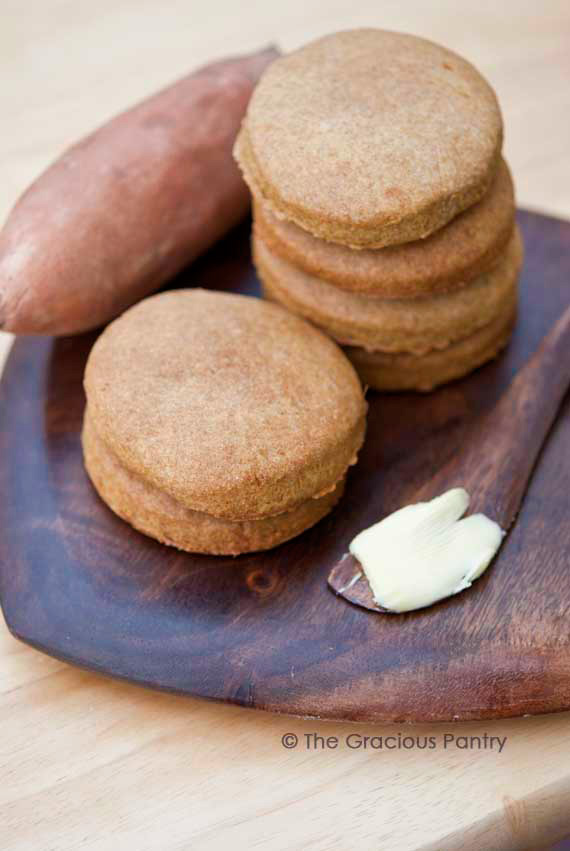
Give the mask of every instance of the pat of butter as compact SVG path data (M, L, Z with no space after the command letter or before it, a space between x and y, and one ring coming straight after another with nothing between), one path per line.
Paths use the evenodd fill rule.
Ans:
M405 612L425 607L468 588L486 569L500 546L504 533L498 524L481 513L461 519L469 505L470 497L463 488L455 488L432 500L407 506L395 512L357 535L350 544L350 552L359 562L368 580L376 603L393 612Z

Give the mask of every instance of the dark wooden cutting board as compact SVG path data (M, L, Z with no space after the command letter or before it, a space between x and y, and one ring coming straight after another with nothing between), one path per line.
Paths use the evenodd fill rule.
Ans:
M92 489L83 470L79 437L83 409L82 372L95 334L67 340L21 339L13 346L0 387L0 595L8 627L21 640L68 662L148 686L279 712L333 719L411 721L495 718L570 709L570 406L567 401L541 457L518 521L493 566L471 590L419 613L381 617L341 601L327 588L327 575L357 531L400 506L451 453L460 451L464 426L492 404L570 300L570 224L531 213L519 213L526 249L519 325L506 355L467 378L429 395L370 395L368 436L358 465L352 470L344 499L329 517L297 539L270 552L236 558L185 555L145 538L111 514ZM249 260L248 231L244 226L176 282L257 294L257 282Z

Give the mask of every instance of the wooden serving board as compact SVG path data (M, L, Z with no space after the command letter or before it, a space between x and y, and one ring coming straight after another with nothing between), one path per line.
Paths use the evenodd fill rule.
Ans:
M148 540L114 516L98 498L83 471L79 436L83 411L82 372L94 335L70 339L20 339L13 347L0 388L0 595L7 623L16 636L39 649L74 664L148 686L289 714L335 719L379 721L418 721L495 718L570 709L570 405L565 405L540 460L518 521L493 566L471 590L422 612L401 616L374 615L338 599L327 586L327 575L357 531L402 505L430 473L461 446L464 426L492 404L570 300L570 224L531 213L519 213L526 246L520 322L506 355L467 378L429 395L370 395L368 436L358 464L351 472L345 497L332 515L302 536L270 552L236 558L191 556ZM257 282L249 260L248 231L244 226L176 282L257 294Z

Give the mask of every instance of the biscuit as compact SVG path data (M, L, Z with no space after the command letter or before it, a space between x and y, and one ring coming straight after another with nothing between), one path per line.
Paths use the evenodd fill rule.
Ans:
M513 230L515 209L513 182L507 164L501 159L494 181L482 200L459 215L444 227L425 239L384 249L356 251L350 248L318 239L290 222L277 218L262 201L254 200L254 231L274 253L312 275L351 292L388 299L411 298L449 292L465 285L491 268L505 248Z
M358 376L338 346L318 330L278 306L248 297L197 289L170 291L145 299L107 327L91 350L84 376L87 405L84 433L84 451L88 471L101 496L118 515L155 537L193 551L234 554L275 545L310 526L331 509L339 497L348 467L354 463L364 437L366 406ZM136 488L141 501L131 497Z
M128 471L98 438L87 415L82 437L86 469L97 491L106 504L119 516L139 531L165 544L187 551L218 555L235 555L269 549L294 537L314 525L336 505L344 490L345 478L341 479L331 491L323 496L307 500L294 509L275 516L253 520L232 521L188 509L174 499Z
M471 64L438 44L410 35L373 29L360 29L328 35L274 62L263 75L254 92L233 152L254 195L262 198L276 215L291 221L319 238L357 248L379 248L426 238L483 197L494 179L502 144L502 118L494 91Z
M522 261L522 241L516 227L502 256L493 268L462 289L451 293L406 300L372 299L368 296L346 292L299 269L271 252L257 235L253 240L254 259L266 295L317 325L341 344L362 347L370 351L403 352L420 355L436 349L445 349L451 344L470 335L510 310Z
M516 298L513 298L509 311L469 336L442 350L435 350L422 356L402 353L369 352L362 348L354 347L345 347L345 352L354 365L366 386L381 391L395 391L416 390L426 392L453 380L463 377L496 356L509 342L516 319Z

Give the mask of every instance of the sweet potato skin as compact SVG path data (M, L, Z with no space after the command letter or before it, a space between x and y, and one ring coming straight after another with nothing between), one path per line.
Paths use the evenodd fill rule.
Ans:
M0 328L17 333L65 335L85 331L109 320L171 278L215 242L247 213L249 194L232 156L232 147L256 81L278 52L271 48L255 54L214 63L191 74L108 122L64 153L25 192L14 207L0 235Z

